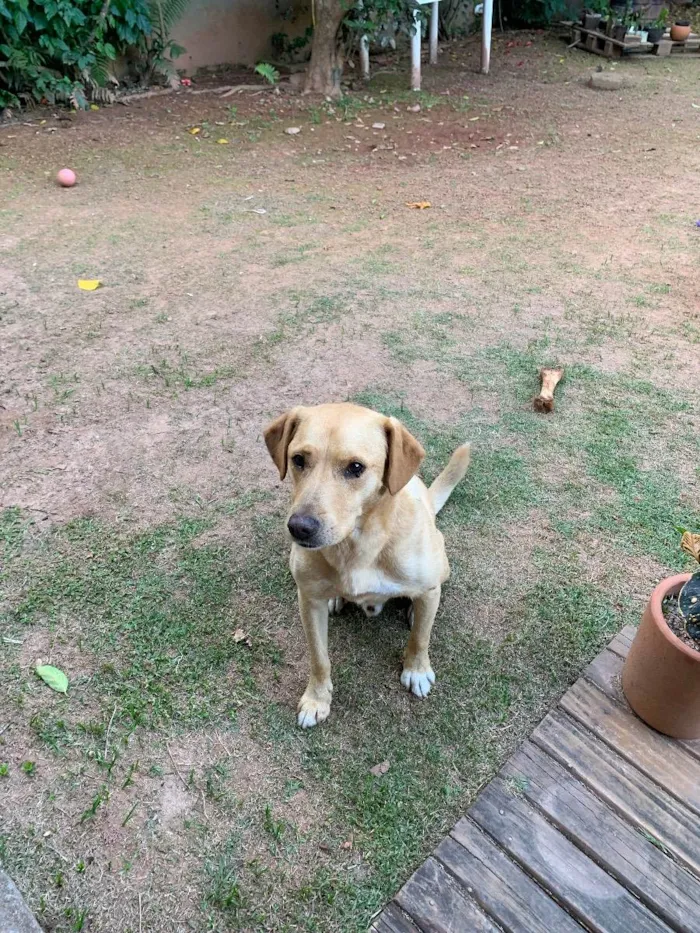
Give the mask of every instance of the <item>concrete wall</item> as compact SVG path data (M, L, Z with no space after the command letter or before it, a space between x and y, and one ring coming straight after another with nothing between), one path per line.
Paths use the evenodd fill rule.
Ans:
M310 20L310 2L302 0L191 0L189 10L173 29L173 38L188 51L176 61L176 67L191 74L201 67L223 64L254 64L271 56L270 37L275 32L285 32L292 37L302 32Z

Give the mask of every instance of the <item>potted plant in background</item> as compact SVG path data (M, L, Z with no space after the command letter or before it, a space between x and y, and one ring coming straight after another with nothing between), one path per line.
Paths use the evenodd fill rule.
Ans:
M612 38L613 38L619 41L624 42L628 29L627 23L623 20L614 24L612 28Z
M653 44L658 44L664 36L668 18L668 9L663 8L659 13L655 20L648 26L648 41Z
M613 20L611 31L612 38L624 42L629 28L634 21L634 17L631 3L628 0L624 5L624 10L613 17L611 10L611 20Z
M700 739L700 568L693 573L680 574L663 580L653 592L623 667L622 687L630 706L642 719L659 732L680 739ZM681 540L682 549L700 563L700 535L685 531Z
M690 20L678 20L671 26L670 35L671 40L675 42L685 42L689 37L691 30Z
M584 29L591 31L597 31L603 17L603 13L607 11L609 7L607 0L589 0L589 4L584 9L582 16L582 22Z

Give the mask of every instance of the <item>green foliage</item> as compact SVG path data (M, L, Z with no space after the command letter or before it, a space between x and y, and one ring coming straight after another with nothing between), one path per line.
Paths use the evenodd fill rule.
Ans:
M37 103L63 103L84 109L89 99L110 102L114 96L110 86L119 84L112 72L112 62L129 49L139 51L142 63L139 72L150 80L155 74L170 77L175 74L171 59L184 51L169 39L169 31L190 0L0 0L0 108L27 106Z
M150 32L144 39L144 51L142 67L142 78L149 83L157 78L163 78L171 84L179 84L179 78L172 60L183 54L186 50L171 39L170 34L173 26L183 15L189 4L189 0L148 0L150 25Z
M255 67L255 72L263 77L269 84L274 85L278 82L280 75L279 71L270 64L265 62L260 62Z
M351 7L343 25L355 41L360 36L367 35L371 41L381 41L381 37L384 32L390 36L394 34L412 35L415 29L414 20L414 14L415 6L408 0L362 0ZM419 10L419 15L425 19L426 14L422 6Z
M87 99L109 100L113 96L107 85L116 80L111 73L111 64L120 53L140 42L150 31L147 0L113 0L110 4L97 0L0 0L0 107L15 107L22 104L63 102L72 104L76 108L85 108Z
M313 33L313 26L308 26L303 34L292 39L284 32L275 33L270 37L270 41L274 55L277 59L282 60L293 61L301 50L308 46L311 40Z
M504 0L502 7L502 17L509 27L526 26L545 26L562 19L578 19L581 10L570 0L521 0ZM590 3L586 3L587 7L590 7ZM594 4L596 0L591 0Z

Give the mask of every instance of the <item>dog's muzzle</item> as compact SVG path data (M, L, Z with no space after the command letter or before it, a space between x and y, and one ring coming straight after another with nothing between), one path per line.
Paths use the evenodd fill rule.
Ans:
M298 543L306 547L314 547L321 525L319 521L312 516L296 513L290 516L287 525L292 538Z

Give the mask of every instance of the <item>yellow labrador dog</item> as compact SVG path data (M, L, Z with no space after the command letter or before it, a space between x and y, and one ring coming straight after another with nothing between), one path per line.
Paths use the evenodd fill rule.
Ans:
M293 500L287 524L292 540L290 568L298 588L299 607L310 656L310 679L298 706L298 724L306 729L328 718L333 690L327 646L328 614L341 608L344 600L359 604L368 615L378 615L387 599L407 596L412 602L413 623L405 653L401 683L419 697L427 696L435 679L428 653L431 630L440 600L441 586L450 573L442 535L436 528L435 517L467 470L470 458L469 444L459 447L429 490L415 474L425 454L421 445L398 420L352 404L327 404L314 407L297 407L275 419L265 431L265 443L282 479L290 472L293 480Z

